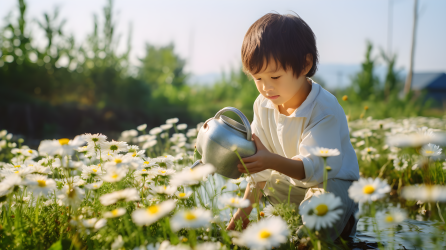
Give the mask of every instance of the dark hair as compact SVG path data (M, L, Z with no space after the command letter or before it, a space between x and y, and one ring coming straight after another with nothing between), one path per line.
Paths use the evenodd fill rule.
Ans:
M261 71L264 65L264 59L266 59L266 66L268 66L269 61L272 57L278 66L282 66L285 71L289 66L293 71L293 73L297 78L305 67L307 53L311 54L313 59L313 63L312 67L306 76L311 77L317 72L318 55L315 36L313 32L306 22L300 18L297 14L293 15L284 15L273 13L268 13L259 19L250 27L245 35L241 51L243 70L247 73L255 74Z

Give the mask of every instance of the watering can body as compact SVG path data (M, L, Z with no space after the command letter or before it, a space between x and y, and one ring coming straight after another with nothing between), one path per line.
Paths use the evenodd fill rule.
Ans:
M226 177L236 179L242 175L238 170L237 165L239 163L239 159L234 150L235 147L242 158L256 154L256 148L255 143L251 140L252 134L250 124L245 115L237 109L232 107L225 107L217 113L214 117L207 120L200 129L197 138L196 148L202 158L194 163L192 168L202 164L211 163L216 169L216 173L217 173ZM234 112L239 116L243 123L242 124L222 114L229 111Z

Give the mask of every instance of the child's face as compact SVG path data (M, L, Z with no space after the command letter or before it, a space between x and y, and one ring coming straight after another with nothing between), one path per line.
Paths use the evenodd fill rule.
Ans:
M290 67L285 71L282 67L278 67L274 60L270 60L269 65L257 74L251 74L254 79L257 88L260 93L265 97L269 99L276 105L286 105L301 89L304 84L308 84L305 76L309 69L304 69L300 76L296 77Z

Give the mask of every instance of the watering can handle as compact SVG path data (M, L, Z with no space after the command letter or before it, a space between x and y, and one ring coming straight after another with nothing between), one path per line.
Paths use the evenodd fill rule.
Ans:
M228 111L231 111L237 114L242 121L246 129L247 135L247 140L250 141L251 141L252 137L252 132L250 124L248 120L244 114L239 110L233 107L226 107L217 112L217 113L214 117L214 119L219 119L222 114Z

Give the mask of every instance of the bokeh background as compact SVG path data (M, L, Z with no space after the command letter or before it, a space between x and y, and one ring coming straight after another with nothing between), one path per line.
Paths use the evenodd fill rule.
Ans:
M372 116L376 118L418 116L422 115L444 117L446 108L446 14L446 1L437 0L301 1L195 1L89 0L2 0L0 6L0 129L6 129L18 137L23 137L31 147L37 146L40 140L74 136L83 133L103 133L114 139L118 138L121 131L146 123L149 128L163 124L169 118L178 117L181 122L192 126L211 117L224 106L232 106L240 109L252 120L252 105L258 93L253 82L241 71L240 50L245 32L253 22L268 12L297 13L310 25L316 35L320 58L319 70L314 79L336 96L352 120ZM404 91L408 76L412 76L410 81L411 91ZM347 94L348 101L341 100Z

